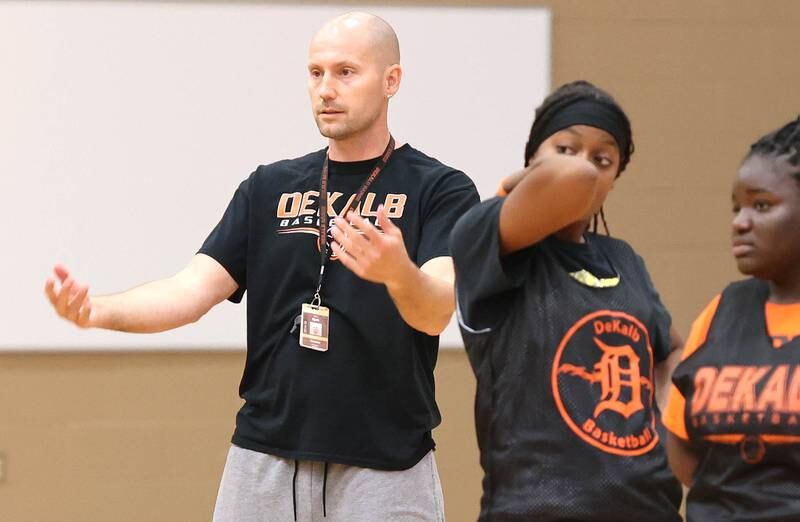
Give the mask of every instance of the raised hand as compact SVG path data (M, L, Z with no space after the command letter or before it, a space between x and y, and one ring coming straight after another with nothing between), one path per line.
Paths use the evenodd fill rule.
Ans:
M59 316L82 328L91 327L92 311L91 299L88 295L88 285L77 283L70 275L68 270L63 265L55 265L54 270L55 277L48 278L45 285L45 292L50 302Z
M348 212L344 219L337 217L332 233L334 239L332 249L342 264L362 279L377 283L382 283L388 286L399 285L406 281L416 267L410 259L406 250L401 230L390 221L383 206L379 206L377 213L378 221L382 230L382 234L377 228L353 211Z

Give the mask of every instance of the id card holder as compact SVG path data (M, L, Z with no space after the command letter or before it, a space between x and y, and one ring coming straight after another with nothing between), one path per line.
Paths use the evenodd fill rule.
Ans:
M329 324L329 310L327 307L310 304L302 304L301 315L301 328L299 338L299 344L303 347L314 350L323 352L328 350Z

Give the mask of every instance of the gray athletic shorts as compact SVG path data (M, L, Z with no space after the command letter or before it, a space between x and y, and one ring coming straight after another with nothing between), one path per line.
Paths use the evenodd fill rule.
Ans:
M232 445L229 451L218 494L213 518L214 522L371 522L395 521L400 522L441 522L445 520L442 492L433 451L429 453L411 469L400 471L384 471L324 462L287 459L245 449Z

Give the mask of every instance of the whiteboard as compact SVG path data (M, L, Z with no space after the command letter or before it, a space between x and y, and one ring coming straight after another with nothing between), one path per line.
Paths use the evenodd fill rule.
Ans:
M400 39L404 75L399 94L391 101L389 121L395 137L471 175L484 198L492 194L500 177L519 168L534 110L550 87L550 12L541 8L378 7L293 5L215 2L146 3L107 1L0 2L0 219L3 225L0 261L6 291L0 302L0 350L213 349L243 349L246 337L244 306L224 302L195 324L169 332L148 335L77 329L57 317L43 294L44 281L57 261L67 265L79 281L89 283L93 294L113 293L176 273L189 261L221 216L237 184L259 165L305 154L326 145L313 122L306 90L307 49L311 37L326 20L353 9L379 14L394 26ZM462 346L457 329L452 323L441 339L444 347Z

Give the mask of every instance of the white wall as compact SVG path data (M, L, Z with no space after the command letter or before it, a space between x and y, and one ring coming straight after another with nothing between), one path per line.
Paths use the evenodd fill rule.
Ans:
M324 147L312 118L305 89L307 42L326 19L356 8L352 6L302 6L244 3L147 3L96 1L88 2L7 2L0 4L0 218L0 268L6 291L0 301L0 349L238 348L245 346L245 308L224 302L199 323L172 332L147 336L78 330L56 318L43 294L44 281L56 261L68 265L79 280L90 282L92 293L109 293L169 275L183 267L218 220L239 181L259 165ZM389 122L396 137L472 175L483 196L491 195L500 177L519 168L534 109L550 85L550 15L547 9L402 7L363 9L381 15L395 27L400 38L404 76L401 91L392 101ZM462 345L453 324L443 337L443 346Z

